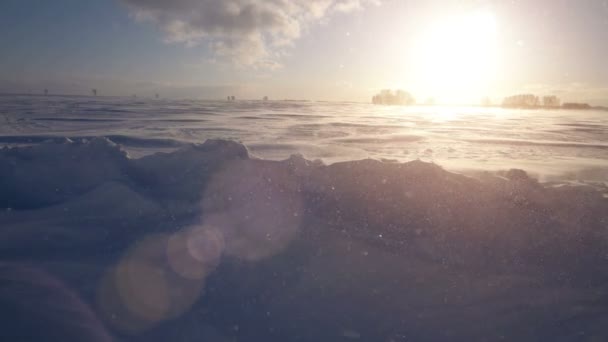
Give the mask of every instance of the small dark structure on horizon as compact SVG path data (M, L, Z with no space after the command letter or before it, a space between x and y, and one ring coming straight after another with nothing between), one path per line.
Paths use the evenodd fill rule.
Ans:
M415 99L407 92L399 89L394 92L389 89L384 89L378 94L372 97L372 103L378 105L411 105L415 104Z
M92 91L93 96L97 96L97 89L94 88L90 91Z
M155 95L156 100L157 99L159 98L159 94L157 92Z
M263 99L263 101L268 101L268 96L264 96Z
M227 96L227 101L235 101L236 99L236 97L234 96Z
M48 89L45 88L44 91L44 95L47 96L49 92Z

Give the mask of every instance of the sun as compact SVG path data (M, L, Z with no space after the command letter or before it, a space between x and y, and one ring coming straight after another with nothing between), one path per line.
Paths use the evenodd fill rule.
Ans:
M498 62L499 56L496 17L490 12L480 11L443 17L429 23L428 27L422 29L413 50L414 54L413 67L416 86L436 98L446 102L455 102L467 98L479 98L486 94L487 88L495 76L498 69Z

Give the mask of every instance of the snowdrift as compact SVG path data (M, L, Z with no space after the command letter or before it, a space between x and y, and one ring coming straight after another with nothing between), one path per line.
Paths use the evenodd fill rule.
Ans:
M27 283L38 284L35 277L52 277L88 305L112 336L127 340L174 341L334 341L358 339L367 341L536 340L604 340L608 337L606 309L608 270L608 201L597 188L543 185L519 170L469 177L448 172L437 165L416 161L405 163L370 160L351 161L329 165L295 156L281 162L252 158L246 147L233 141L213 140L135 159L107 138L51 141L34 146L0 149L0 253L3 257L0 279L32 274ZM14 286L0 287L0 301L24 297L33 313L47 309L30 305L37 296L16 291ZM59 299L54 305L72 305Z

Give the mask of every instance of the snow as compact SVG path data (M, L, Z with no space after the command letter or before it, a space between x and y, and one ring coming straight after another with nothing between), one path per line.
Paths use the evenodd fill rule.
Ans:
M328 164L366 158L394 160L404 162L418 159L436 163L451 171L470 173L485 171L503 171L513 168L523 169L542 181L601 183L608 182L608 146L605 138L608 134L607 112L599 110L522 110L480 107L388 106L374 106L370 104L284 101L212 101L50 96L0 96L0 146L33 145L48 140L60 141L67 137L72 139L106 137L122 146L133 158L160 152L170 152L192 143L198 144L208 139L231 139L244 143L253 155L264 159L281 160L298 153L310 160L321 160Z
M343 338L380 341L389 340L536 340L575 339L581 331L601 340L608 336L597 305L605 299L606 259L608 248L608 203L602 186L541 183L522 169L477 173L475 177L454 173L437 164L418 160L407 162L365 159L326 163L297 154L281 160L259 159L243 143L217 139L198 144L185 143L173 151L134 156L108 137L53 140L0 149L0 253L10 269L33 269L59 282L94 311L110 333L127 340L160 341L214 336L214 340L331 341ZM0 298L9 298L14 289L2 287ZM12 270L1 277L14 277Z

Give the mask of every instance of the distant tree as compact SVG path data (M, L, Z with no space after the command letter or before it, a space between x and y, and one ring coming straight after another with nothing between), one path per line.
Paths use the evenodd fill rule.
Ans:
M384 89L380 91L380 96L383 101L391 101L393 97L393 95L392 90L388 89Z
M90 91L92 91L93 96L97 96L97 89L94 88Z
M503 107L527 108L534 108L540 106L541 103L539 97L532 94L520 94L512 96L506 97L503 101Z
M559 107L560 105L560 99L555 96L544 96L543 99L543 106L548 107Z
M415 99L411 95L411 94L403 90L397 90L394 92L389 89L382 89L380 93L372 97L372 104L391 105L411 105L415 103Z
M407 105L411 105L415 103L415 101L411 94L405 91L401 90L397 90L396 93L396 100L395 98L396 103L394 104Z
M587 103L564 103L562 106L562 108L567 109L591 109L592 107Z

